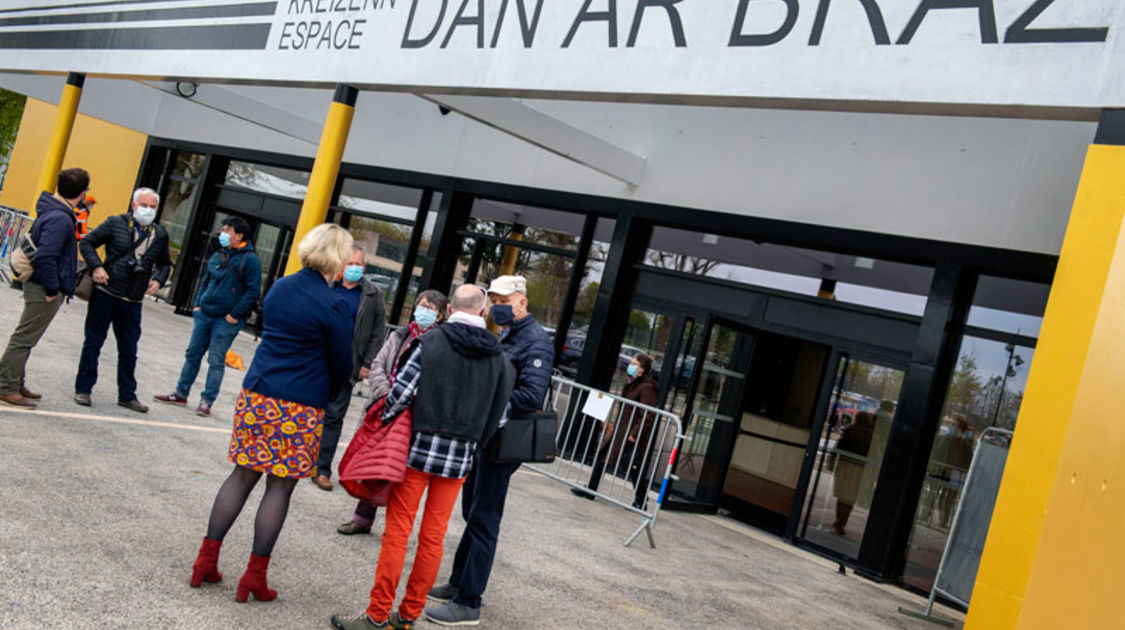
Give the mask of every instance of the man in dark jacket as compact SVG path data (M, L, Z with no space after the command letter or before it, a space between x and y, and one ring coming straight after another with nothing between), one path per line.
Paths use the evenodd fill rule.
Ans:
M171 394L153 396L156 401L186 407L188 396L198 374L204 352L208 353L208 371L196 414L200 416L209 416L213 402L217 398L225 372L225 358L230 347L260 297L261 283L261 263L249 240L250 228L246 221L238 217L230 217L224 221L217 240L220 247L210 258L193 304L193 329L185 354L185 359L177 385Z
M79 167L61 171L57 178L57 193L43 191L37 203L37 217L30 231L31 238L38 248L34 260L34 270L29 280L23 283L24 310L0 361L0 403L32 409L41 395L29 391L24 384L25 368L31 351L36 345L57 313L61 304L60 293L69 297L74 291L77 259L75 245L75 206L82 201L89 186L89 174Z
M345 299L353 316L353 372L350 380L333 393L332 398L325 410L321 443L317 464L317 472L311 479L322 490L332 490L331 473L332 464L344 420L350 405L354 386L357 381L368 377L369 370L385 339L385 309L383 296L378 286L364 279L365 255L361 247L353 246L343 277L333 288L334 292Z
M495 554L500 525L510 479L520 464L498 464L486 453L481 453L463 487L462 510L466 525L455 556L449 582L432 590L428 597L443 604L427 608L425 615L428 620L441 625L476 625L479 621L481 597L486 588ZM525 278L518 276L500 276L493 281L487 292L492 304L490 315L493 322L502 328L501 344L517 375L510 402L512 416L518 416L542 409L550 384L555 347L544 329L528 311Z
M85 337L75 382L75 403L90 407L92 387L96 384L100 351L112 323L118 350L117 373L118 405L140 413L147 412L147 407L137 400L135 373L137 346L141 332L142 299L160 289L170 276L171 267L166 230L154 223L159 200L155 190L141 187L134 192L131 210L124 214L111 216L83 239L78 247L90 270L95 287L88 305L85 323ZM105 260L98 256L97 248L105 246Z

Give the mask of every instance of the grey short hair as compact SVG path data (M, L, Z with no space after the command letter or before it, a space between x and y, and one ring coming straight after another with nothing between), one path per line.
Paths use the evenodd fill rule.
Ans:
M467 312L475 314L479 313L484 307L486 299L485 293L481 288L471 284L465 284L458 288L453 294L450 305L453 310Z
M157 198L157 205L159 205L160 200L160 196L154 189L146 187L140 187L135 190L132 196L132 202L137 204L139 197L146 195L151 195Z

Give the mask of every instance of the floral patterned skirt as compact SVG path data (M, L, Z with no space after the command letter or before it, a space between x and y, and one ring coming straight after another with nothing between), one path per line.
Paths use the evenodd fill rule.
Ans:
M228 459L236 465L283 478L306 478L314 473L322 435L324 410L262 395L242 388L235 407L234 422Z

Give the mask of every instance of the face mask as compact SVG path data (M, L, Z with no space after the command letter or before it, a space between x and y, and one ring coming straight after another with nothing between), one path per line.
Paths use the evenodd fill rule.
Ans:
M492 306L490 310L490 316L492 320L497 326L504 327L510 326L514 322L514 318L512 306L508 304L498 304Z
M418 326L424 329L433 325L437 320L438 312L422 306L417 306L414 312L414 319Z
M229 234L225 232L221 232L218 237L219 242L222 247L227 248L231 243L231 238Z
M354 283L360 281L363 277L364 267L359 265L347 265L343 273L343 277L345 281Z
M636 365L632 364L629 364L626 369L626 373L631 377L636 377L639 371Z
M156 214L156 207L138 205L134 210L134 218L143 226L149 226L153 221Z

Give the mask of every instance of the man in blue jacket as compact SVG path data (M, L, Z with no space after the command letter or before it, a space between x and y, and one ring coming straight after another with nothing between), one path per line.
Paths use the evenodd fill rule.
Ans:
M463 487L462 512L466 526L457 549L449 582L430 591L429 598L440 604L426 608L425 619L440 625L478 625L480 616L481 597L486 588L495 555L498 536L509 483L519 464L500 464L492 462L491 449L485 448L475 461L472 470ZM488 292L491 303L490 318L501 330L501 346L518 374L511 397L511 415L518 416L542 409L550 385L555 346L548 334L529 312L525 277L517 276L500 276L491 283Z
M29 280L23 283L24 310L0 361L0 403L23 408L34 408L41 395L29 391L24 384L25 369L31 350L35 347L57 313L62 302L60 294L70 297L74 291L77 261L76 242L76 217L74 209L84 198L89 185L89 174L79 167L60 171L57 178L56 193L42 192L36 206L37 217L30 231L31 238L38 248L34 260L34 271Z
M261 262L248 239L250 228L246 221L238 217L230 217L224 221L218 240L221 248L211 256L194 300L192 334L185 352L185 359L177 385L171 394L154 396L155 401L186 407L188 396L198 374L204 352L208 352L208 371L196 414L200 416L209 416L213 402L217 398L224 375L226 355L235 338L259 299L261 287Z

